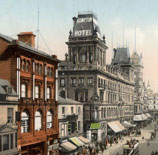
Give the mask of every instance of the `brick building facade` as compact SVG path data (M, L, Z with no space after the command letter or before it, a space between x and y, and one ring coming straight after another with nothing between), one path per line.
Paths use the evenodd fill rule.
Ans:
M8 80L16 91L18 95L19 99L19 104L18 109L19 113L18 134L18 148L21 154L44 154L49 154L53 153L58 154L58 133L59 135L58 126L58 114L57 89L57 69L58 61L56 56L54 55L51 56L35 48L35 35L31 32L27 32L18 34L18 41L4 35L0 34L0 78Z

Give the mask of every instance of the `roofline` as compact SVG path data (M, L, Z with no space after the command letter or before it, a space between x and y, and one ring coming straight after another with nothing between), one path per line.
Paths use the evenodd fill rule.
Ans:
M41 53L37 52L34 50L28 49L30 48L24 47L22 46L17 43L18 44L12 45L13 44L9 45L9 48L15 48L15 47L25 50L32 52L34 54L47 58L57 62L58 63L62 62L58 59L56 59L48 55L48 56L45 55Z

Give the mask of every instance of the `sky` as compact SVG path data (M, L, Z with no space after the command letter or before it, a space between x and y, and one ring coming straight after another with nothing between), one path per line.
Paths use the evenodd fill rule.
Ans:
M158 24L158 0L0 0L0 33L7 35L14 38L17 38L17 34L21 32L27 32L31 31L37 35L38 23L38 5L39 7L39 28L40 32L39 39L39 46L41 50L43 50L49 54L56 54L59 59L64 59L64 56L68 49L65 43L68 39L70 29L72 29L73 22L72 21L72 17L77 16L78 12L89 11L93 11L97 15L102 35L105 34L107 47L109 47L107 51L107 61L109 64L111 59L112 53L112 48L116 48L119 46L123 45L123 39L124 41L124 45L129 47L130 54L132 54L135 49L135 27L136 29L136 51L140 54L142 53L143 57L144 71L144 82L150 81L151 88L156 92L158 92Z

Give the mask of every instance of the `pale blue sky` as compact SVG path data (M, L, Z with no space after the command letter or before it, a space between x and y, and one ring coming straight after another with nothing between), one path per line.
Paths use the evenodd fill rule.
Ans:
M0 33L11 36L15 38L18 33L26 31L32 31L36 34L37 26L37 16L38 4L40 8L40 32L44 39L40 38L40 48L46 51L50 54L56 54L62 60L66 51L67 53L67 47L65 44L68 38L68 34L70 29L72 29L72 17L77 15L79 11L83 11L90 10L96 13L98 18L101 31L102 34L105 34L108 48L107 55L109 57L111 56L112 38L112 32L113 34L113 47L123 44L122 40L123 36L123 24L124 26L124 37L125 42L129 47L131 54L134 49L134 28L137 27L137 47L138 53L143 53L144 71L144 78L147 82L149 79L154 90L158 90L158 72L154 69L158 67L158 4L158 0L0 0ZM48 45L52 52L48 51ZM47 42L47 46L43 41Z

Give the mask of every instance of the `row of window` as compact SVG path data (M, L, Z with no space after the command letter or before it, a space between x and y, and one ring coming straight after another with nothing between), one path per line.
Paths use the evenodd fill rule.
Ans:
M29 69L31 69L30 65L31 65L30 61L23 59L21 61L21 70L27 72L31 72L31 70ZM44 73L44 66L43 65L39 63L35 63L35 74L39 75L43 75ZM48 77L53 77L54 75L54 73L53 75L54 71L52 67L47 67L47 72L46 72Z
M0 135L0 152L5 151L16 148L17 146L17 133L12 133L10 134Z
M30 116L28 112L27 111L23 111L21 114L21 133L25 133L30 131ZM36 132L37 131L42 130L42 118L43 116L41 111L39 110L35 112L35 124L34 128ZM53 128L53 116L54 118L53 113L52 111L48 111L46 117L47 129Z
M117 84L110 82L108 82L104 79L98 78L98 86L101 87L107 87L108 89L116 91L116 90L119 91L127 92L131 92L131 93L135 91L131 89L130 88L125 86L123 86L119 85L121 84Z
M62 115L65 115L65 107L62 107ZM81 107L78 107L78 114L81 114ZM71 107L71 114L75 113L74 112L74 107Z
M85 78L83 77L79 77L78 79L75 77L71 77L71 84L72 86L76 86L78 82L79 85L84 85L85 83ZM60 78L60 87L65 87L65 78ZM87 80L87 85L92 85L93 79L93 77L88 77Z
M83 52L79 53L78 61L77 59L77 55L74 51L72 54L72 57L70 52L70 62L72 59L72 63L75 64L76 64L77 61L81 63L86 63L87 61L89 63L92 64L93 60L93 53L90 52L89 55L89 57L88 56L86 53L87 52ZM89 62L88 61L88 57L89 59Z
M80 133L81 127L81 122L79 121L76 122L78 123L74 122L68 122L68 124L66 123L61 124L61 130L60 134L61 132L61 137L65 137L69 135L67 134L68 132L70 136L71 134L77 132L75 131L79 131Z
M24 98L28 97L28 88L27 84L23 83L21 86L21 97ZM41 98L42 97L41 94L41 87L39 85L35 85L35 98ZM47 91L46 89L47 93L47 99L48 99L52 98L51 89L51 87L47 87Z

